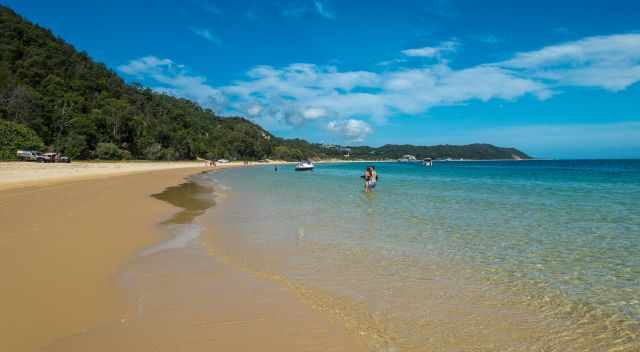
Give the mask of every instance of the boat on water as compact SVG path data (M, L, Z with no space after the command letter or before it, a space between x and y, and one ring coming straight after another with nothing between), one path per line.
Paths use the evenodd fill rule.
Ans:
M295 167L295 171L309 171L313 170L315 166L313 163L313 162L306 160L301 160Z
M400 157L398 160L398 162L411 163L418 162L418 161L414 155L412 155L406 154L408 155L403 155L401 159Z

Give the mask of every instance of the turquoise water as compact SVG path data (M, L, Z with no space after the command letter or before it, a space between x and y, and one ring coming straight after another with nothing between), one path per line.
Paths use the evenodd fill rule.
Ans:
M640 313L640 160L594 160L579 161L439 162L430 167L399 163L375 163L381 181L373 193L363 194L360 176L366 164L321 164L312 172L300 173L285 165L275 172L272 167L237 169L211 175L224 195L212 216L221 226L220 234L237 242L226 249L229 256L248 256L247 252L232 250L246 245L251 248L256 268L283 275L296 285L316 288L336 297L345 297L357 304L364 304L371 314L412 322L405 325L389 322L396 329L394 341L404 346L419 346L427 341L422 330L408 331L420 321L427 324L429 319L454 326L473 325L464 321L451 322L446 313L427 307L436 300L430 291L450 292L451 309L462 309L486 317L482 321L498 320L508 309L510 318L524 309L541 316L522 322L548 331L559 339L580 324L585 336L575 336L570 345L577 350L591 350L637 348ZM470 347L482 347L469 334ZM595 331L604 336L596 341L589 341ZM498 307L495 312L488 312L479 302L485 307ZM540 334L532 332L530 338L539 338Z

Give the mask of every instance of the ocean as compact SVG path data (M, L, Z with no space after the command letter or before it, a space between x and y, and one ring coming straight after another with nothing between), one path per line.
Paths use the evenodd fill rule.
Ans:
M529 161L435 162L432 167L406 163L352 163L318 164L313 172L295 172L292 166L279 166L277 173L272 166L232 169L203 176L214 184L216 205L206 213L206 223L215 229L215 236L203 239L214 253L231 264L280 282L316 308L323 310L369 341L372 351L430 350L447 351L640 351L640 160L533 160ZM364 193L360 176L367 165L375 165L380 178L374 193Z

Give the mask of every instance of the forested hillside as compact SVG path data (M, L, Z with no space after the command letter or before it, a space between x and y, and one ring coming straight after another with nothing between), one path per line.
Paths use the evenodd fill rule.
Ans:
M385 145L379 148L363 147L355 147L351 148L352 157L357 158L364 158L395 159L400 158L406 154L412 155L419 159L425 158L442 159L450 158L457 159L487 160L488 159L531 159L528 155L514 148L504 148L498 147L488 144L471 144L469 145L448 145L426 146L402 145Z
M88 159L128 159L177 160L201 158L256 159L271 158L288 159L341 157L344 153L335 148L327 148L298 139L290 140L277 138L257 125L241 117L221 117L191 101L157 93L147 88L127 83L104 65L93 61L86 53L78 51L46 29L30 23L8 8L0 5L0 123L0 159L13 158L17 148L33 148L59 151L73 158ZM402 146L386 146L381 148L357 147L352 155L365 159L394 158L406 153L436 156L426 147ZM440 155L470 158L510 158L514 155L525 156L519 151L495 153L485 147L465 146Z

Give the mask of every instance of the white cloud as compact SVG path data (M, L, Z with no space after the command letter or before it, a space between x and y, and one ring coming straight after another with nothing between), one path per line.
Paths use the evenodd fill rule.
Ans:
M320 108L311 107L304 109L302 113L305 118L311 120L321 118L327 116L327 112L324 109Z
M441 43L437 46L433 47L425 47L409 49L403 50L402 52L405 56L416 57L425 57L432 58L439 57L445 53L455 52L459 46L459 42L455 40L449 40Z
M640 52L639 35L615 35L607 37L593 37L574 42L550 46L540 50L516 54L511 60L453 69L445 60L412 68L392 67L382 72L358 71L339 71L335 66L322 66L306 63L295 63L284 67L256 66L247 72L246 78L217 87L207 84L204 77L190 74L171 60L148 56L119 67L120 71L153 82L157 90L193 100L220 113L245 115L268 128L283 129L304 124L308 121L327 119L333 121L329 129L351 140L358 139L352 131L359 128L362 132L357 135L363 138L372 132L371 126L349 121L372 121L379 124L396 115L419 115L434 107L462 104L472 101L513 100L529 95L543 101L556 94L555 88L570 86L593 86L611 90L621 90L640 80ZM456 45L446 44L444 48L452 48Z
M124 65L118 66L118 70L130 75L137 76L148 74L155 72L158 68L165 67L170 67L174 65L173 61L169 59L160 59L154 56L147 56L142 58L130 61L128 64Z
M397 58L395 59L381 61L376 64L379 66L388 66L400 64L408 62L406 58Z
M150 80L154 83L153 89L159 92L193 100L206 107L219 108L226 103L226 99L220 91L207 84L205 77L191 75L185 70L184 66L175 64L171 59L161 59L154 56L148 56L134 60L125 65L118 66L118 70L127 74L138 78Z
M552 93L543 84L513 75L508 70L491 66L478 66L457 71L441 63L417 69L405 69L379 73L360 71L339 72L335 67L306 64L294 64L281 68L258 66L247 73L248 79L234 82L230 85L219 88L229 102L229 113L251 115L258 121L276 128L289 124L300 125L307 121L331 117L337 120L347 120L355 118L369 118L379 123L396 114L416 115L436 106L453 105L476 99L483 101L494 99L512 100L529 93L540 99L547 99ZM269 106L257 114L245 110L255 105Z
M259 114L262 110L262 106L258 105L252 105L254 106L250 106L247 110L247 113L251 116L255 116Z
M195 34L200 37L208 41L217 45L219 45L222 43L221 40L208 29L204 28L190 27L189 29Z
M326 2L325 2L321 0L315 0L314 3L315 8L319 15L325 18L333 20L335 17L334 13L328 9Z
M548 46L535 51L519 53L509 60L496 64L503 67L518 70L530 77L553 82L558 85L573 86L585 86L598 87L613 91L619 91L640 80L640 34L622 34L617 35L589 37L580 40L557 45Z
M344 138L350 142L362 142L367 136L373 132L373 130L369 124L364 121L360 120L352 119L347 120L331 121L327 124L327 129L331 132L335 134L339 135Z

